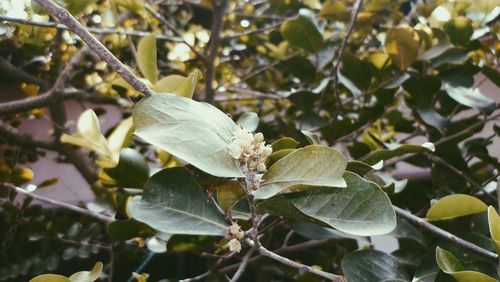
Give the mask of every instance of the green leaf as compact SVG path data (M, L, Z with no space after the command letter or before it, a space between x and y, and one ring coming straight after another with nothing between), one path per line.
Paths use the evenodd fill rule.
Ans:
M436 261L440 269L444 272L453 276L457 282L468 282L472 281L477 282L497 282L498 280L491 277L485 274L475 271L464 270L464 266L462 264L452 253L445 250L437 246L436 251Z
M338 74L339 80L345 87L349 89L353 95L357 96L368 90L371 82L372 77L374 73L375 68L370 62L360 59L352 54L346 53L342 58L342 64Z
M444 134L444 130L445 128L448 124L448 120L438 113L433 107L427 106L424 106L417 108L417 112L420 117L423 121L425 123L435 128L442 134Z
M280 30L283 37L291 44L304 49L310 52L319 52L323 44L323 37L316 23L315 16L313 12L307 9L300 9L299 14L297 18L288 20L283 23Z
M311 188L302 193L290 195L290 199L293 205L300 211L306 215L329 226L350 234L365 236L379 235L391 232L396 226L396 216L388 197L375 183L368 181L353 173L349 172L345 172L344 176L347 186L346 188L316 187Z
M330 20L347 21L348 21L350 17L350 13L348 8L342 1L334 0L328 0L323 4L319 13L319 16Z
M378 170L382 168L383 166L383 161L378 162L378 163L373 165L369 165L363 162L354 160L352 161L348 161L347 164L346 170L357 174L362 176L374 170Z
M142 38L139 42L137 49L137 63L140 69L143 74L151 83L155 84L158 80L157 56L156 39L155 34L150 34Z
M249 132L253 132L257 129L259 122L259 118L257 114L253 112L244 112L239 118L236 123L240 125L246 130Z
M228 153L227 146L231 141L236 125L227 115L209 104L197 102L187 98L166 94L149 96L137 104L133 114L134 118L135 135L169 153L188 162L207 173L221 177L243 177L238 162Z
M398 66L402 70L407 68L417 59L419 48L419 38L416 32L410 27L394 27L387 31L384 45L386 53L390 55L391 59L397 67Z
M134 197L128 206L128 210L133 218L146 224L162 232L172 234L210 235L217 236L221 236L226 233L227 227L223 218L207 201L202 189L189 171L184 168L178 167L162 170L151 177L146 184L141 200L139 196Z
M71 280L64 276L55 274L42 274L31 279L29 282L71 282Z
M216 190L217 200L221 208L226 212L230 211L235 204L245 196L245 193L241 184L237 181L224 181L221 183L217 183L215 187Z
M445 89L449 96L457 102L461 104L475 109L482 110L488 113L493 112L496 108L495 101L488 97L482 94L479 88L467 88L460 86L453 86L449 84L445 84Z
M92 282L97 280L100 276L102 272L103 268L103 266L102 262L97 262L92 269L93 270L87 271L82 271L75 273L69 277L69 280L73 282Z
M273 151L273 152L277 152L281 150L288 149L294 149L298 147L299 142L292 138L288 137L283 137L275 141L271 144Z
M481 70L484 75L489 78L489 80L493 82L497 87L500 87L500 73L495 69L488 66L484 66Z
M486 211L488 207L480 200L472 196L467 195L463 194L452 194L444 197L431 206L426 215L426 218L431 221L440 220L444 220L469 215Z
M133 149L129 148L125 148L120 151L120 155L119 162L117 166L113 168L105 168L104 171L107 175L115 180L116 186L128 188L142 188L146 182L149 177L149 169L147 161L143 155L137 151Z
M277 194L285 192L291 189L302 188L305 186L345 187L346 185L342 177L347 163L345 157L335 149L324 146L316 145L311 145L296 150L272 165L262 178L261 187L253 193L256 199L267 199Z
M374 165L382 160L386 160L391 158L400 156L406 154L412 153L429 152L434 152L434 147L432 143L427 142L421 145L408 144L400 145L393 149L382 149L374 151L365 156L360 159L360 161L364 162L370 165Z
M269 167L271 166L279 160L285 157L294 151L296 150L294 149L283 149L272 153L266 160L266 166Z
M131 218L126 220L117 220L110 223L107 228L108 232L113 239L123 241L138 237L146 238L155 235L156 231L151 228L145 224Z
M63 0L61 1L56 1L58 2L72 14L74 15L79 13L83 11L90 5L98 1L96 0Z
M201 72L196 69L190 73L188 77L186 77L179 75L170 75L165 77L161 79L153 86L153 90L159 93L169 93L188 98L192 98L196 88L197 83L201 77Z
M490 235L492 239L495 243L497 253L500 253L500 217L494 207L490 206L488 208L488 221L490 233Z
M404 266L400 263L396 257L376 250L365 250L363 251L357 251L344 257L342 260L342 269L348 281L362 282L397 281L411 281L410 277L407 272Z
M448 35L452 43L456 45L466 46L469 42L474 30L468 18L462 16L458 16L444 24L443 29Z

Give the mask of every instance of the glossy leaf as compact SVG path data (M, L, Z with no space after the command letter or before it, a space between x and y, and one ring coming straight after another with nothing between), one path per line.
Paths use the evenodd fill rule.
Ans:
M346 185L342 177L347 163L345 157L335 149L324 146L316 145L311 145L296 150L289 154L272 165L262 177L261 187L253 193L256 199L267 199L277 194L307 186L345 187Z
M360 161L364 162L370 165L374 165L382 160L386 160L403 155L411 153L430 152L434 152L434 145L428 142L421 145L406 144L397 146L393 149L382 149L374 151L370 153L366 156L361 158Z
M212 175L222 177L243 177L238 162L228 153L227 146L231 141L236 125L227 115L209 104L197 102L187 98L166 94L161 95L154 95L144 99L137 104L134 113L135 135L152 144Z
M392 60L396 66L403 70L407 68L417 59L419 47L419 39L417 33L410 27L395 27L388 30L386 34L385 42L384 46L386 51L390 56Z
M344 176L347 186L346 188L315 187L307 190L305 192L290 196L292 203L299 211L312 218L329 226L350 234L365 236L379 235L391 232L397 226L396 217L390 201L386 194L375 183L368 181L353 173L349 172L345 172Z
M299 142L298 143L295 139L288 137L282 137L271 144L273 151L273 152L277 152L281 150L288 149L294 149L298 146Z
M169 93L188 98L192 98L193 95L196 89L197 82L201 79L201 73L199 70L195 70L186 77L178 75L170 75L163 78L158 81L153 87L154 90L159 93Z
M230 211L235 204L245 196L245 193L241 184L237 181L224 181L221 183L217 183L215 187L218 202L221 208L226 212Z
M482 94L479 88L467 88L460 86L453 86L449 84L445 84L445 88L449 96L456 101L461 104L475 109L482 110L489 113L495 110L496 106L495 101L488 97Z
M454 195L449 195L442 198L431 206L426 215L427 220L444 220L469 215L486 211L488 207L480 200L472 196L467 195L463 194L452 194Z
M42 274L31 279L29 282L71 282L71 280L64 276L55 274Z
M316 23L314 14L312 11L305 9L301 9L297 18L288 20L283 23L280 30L283 37L291 44L304 49L310 52L318 52L321 48L323 44L323 37Z
M136 196L132 200L128 205L128 210L133 218L146 224L162 232L172 234L210 235L221 236L225 234L227 227L223 218L207 201L202 189L189 171L184 168L172 168L164 169L152 176L146 184L142 197Z
M236 123L240 125L249 132L253 132L257 129L259 122L259 118L257 114L253 112L247 112L242 114L239 118Z
M367 250L363 251L358 251L344 257L342 261L342 269L348 281L364 282L387 281L409 281L411 280L404 266L400 263L396 257L376 250Z
M459 16L454 18L448 22L443 26L444 31L447 33L452 43L456 45L466 46L470 39L473 33L473 28L471 24L469 19L463 16Z
M100 276L102 272L103 268L103 263L99 262L97 262L92 269L93 270L87 271L82 271L75 273L69 277L69 280L73 282L92 282L97 280Z
M440 269L444 272L451 275L455 278L457 282L468 282L472 281L477 282L498 282L498 280L491 277L485 274L475 271L465 270L462 264L452 253L445 250L437 246L436 251L436 261Z
M324 3L323 4L319 13L320 16L327 19L332 20L344 21L348 21L350 17L350 13L348 8L342 1L334 0L329 0Z
M142 73L151 83L155 84L158 80L157 54L156 42L156 38L154 34L150 34L142 38L139 42L137 49L137 63Z
M495 243L497 253L500 253L500 217L494 207L490 206L488 208L488 220L490 235L492 239Z
M117 166L112 168L107 168L103 171L110 177L114 179L116 186L128 188L142 188L146 182L149 177L149 167L147 161L144 156L137 151L133 149L129 148L121 149L120 155L119 162Z

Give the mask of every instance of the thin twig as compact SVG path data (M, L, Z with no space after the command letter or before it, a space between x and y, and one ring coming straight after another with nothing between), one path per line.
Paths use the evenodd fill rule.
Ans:
M47 28L54 28L58 30L71 30L63 24L58 23L54 22L44 22L27 20L16 18L8 17L0 14L0 21L10 22L25 25L42 27ZM121 29L107 28L97 28L87 27L86 29L91 33L101 35L115 34L124 35L135 37L144 37L150 34L150 32L144 31L130 31ZM177 42L182 42L182 38L174 37L163 35L155 35L156 40L161 40Z
M175 28L169 21L148 4L145 4L146 11L147 9L149 13L150 13L157 19L166 27L179 37L180 41L186 45L199 57L204 60L207 58L201 53L192 45L187 42L183 37L182 33Z
M111 217L110 217L90 211L90 210L86 209L67 203L52 199L33 193L31 193L22 188L4 182L3 186L10 189L34 199L40 201L64 208L71 211L94 218L106 223L110 223L115 220Z
M32 135L20 131L4 122L0 121L0 140L14 141L22 147L25 146L31 146L40 148L50 150L58 151L58 147L56 143L39 140L35 139Z
M215 61L217 57L218 53L218 49L221 43L221 34L223 26L223 21L225 13L227 6L227 0L223 0L219 5L216 0L212 0L213 11L213 23L210 36L208 52L206 56L205 86L205 102L212 103L214 99L215 93L214 81L215 79Z
M259 253L264 256L272 259L285 265L307 272L311 273L330 280L331 281L339 282L343 282L344 280L342 276L327 272L302 264L281 256L273 252L268 250L261 245L257 248L255 242L249 239L245 239L245 243L252 247L256 248Z
M396 206L393 206L397 214L401 217L416 225L440 237L451 241L459 245L464 248L469 250L488 259L496 262L498 259L498 255L482 248L470 242L464 240L440 228L433 225L425 220L414 215L407 211Z
M245 270L247 265L248 265L248 261L253 254L255 250L255 249L252 248L246 253L241 262L236 272L231 279L230 282L236 282L241 276Z
M309 250L316 247L323 245L332 240L330 239L322 239L318 240L311 240L300 243L290 246L282 247L278 249L273 251L275 253L279 255L283 255L291 253L298 252L305 250ZM220 269L219 272L223 272L225 273L237 270L240 263L236 263L225 267ZM254 264L264 258L262 255L257 255L248 260L248 264Z
M326 87L325 90L329 89L333 89L333 92L335 96L337 107L341 106L338 95L338 71L349 39L354 29L355 23L356 25L357 16L363 4L363 0L356 0L351 13L350 20L349 24L347 28L347 31L342 41L336 58L333 63L333 68L331 72L331 76L330 83L333 87ZM318 109L320 109L322 105L325 95L327 91L322 91L319 101L318 105Z
M64 24L72 31L76 34L104 61L126 81L138 91L148 96L152 95L153 91L145 84L141 81L100 42L65 9L56 4L50 0L36 0L36 2L46 9L51 14Z

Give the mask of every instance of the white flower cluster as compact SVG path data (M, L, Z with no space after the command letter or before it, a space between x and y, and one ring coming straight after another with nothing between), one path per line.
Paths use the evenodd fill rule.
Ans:
M242 231L240 226L235 222L233 222L231 226L229 228L229 233L233 238L228 242L226 246L229 247L229 251L240 252L241 250L241 245L240 240L244 238L245 233Z
M249 170L255 170L262 172L266 170L265 161L268 156L272 153L272 149L270 145L265 145L264 137L262 133L253 134L247 131L240 126L237 126L234 132L232 142L228 146L228 150L232 157L240 161L240 165L244 166Z

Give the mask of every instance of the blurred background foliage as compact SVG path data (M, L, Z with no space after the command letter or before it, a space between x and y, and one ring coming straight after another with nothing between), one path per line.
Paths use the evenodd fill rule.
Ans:
M498 72L500 0L423 1L419 0L369 0L356 2L345 0L269 0L227 1L219 39L212 37L219 12L209 0L57 0L105 44L107 48L157 92L179 92L196 100L211 102L235 119L245 112L257 112L260 118L259 130L271 142L285 136L293 137L303 146L312 139L337 148L352 159L360 159L371 151L396 147L405 143L434 142L436 154L410 154L387 160L383 168L365 175L385 189L393 203L423 217L431 202L450 194L459 193L474 195L488 204L497 206L496 184L499 169L498 110L500 76ZM2 0L0 6L0 84L13 86L20 94L15 99L43 98L68 64L76 65L59 91L61 100L75 99L87 107L95 108L98 116L109 110L121 113L115 125L123 138L113 152L120 154L118 167L108 168L95 150L84 157L99 160L91 165L99 170L97 177L85 177L96 196L96 201L80 204L122 220L128 219L125 209L128 196L143 185L151 171L177 165L178 161L167 153L149 147L137 140L124 140L131 127L117 125L131 115L133 103L142 97L90 51L76 62L70 60L85 46L77 37L29 0ZM2 189L0 201L0 281L25 281L37 274L50 272L68 274L91 268L97 260L105 262L104 279L113 271L113 281L126 281L150 253L144 245L153 231L133 220L115 222L109 227L91 218L37 203L8 189ZM34 142L16 128L25 120L50 119L56 126L45 130L57 139L63 132L70 133L74 123L58 124L51 109L40 106L11 112L1 103L0 181L33 190L58 185L57 175L40 183L32 183L31 163L49 157L69 163L72 158L52 155L53 144ZM463 259L473 268L498 279L497 266L413 227L402 220L393 235L399 243L393 254L409 278L434 272L433 281L449 281L450 275L438 271L434 258L436 243ZM342 258L359 247L352 238L273 218L268 222L269 234L263 241L271 249L278 249L290 230L294 230L290 243L323 240L321 245L289 252L290 257L335 273L342 272ZM151 274L150 280L187 278L202 273L218 259L208 254L220 251L220 242L215 238L199 236L174 236L168 242L168 252L155 256L143 271ZM436 223L441 227L494 251L494 244L486 236L489 232L485 213ZM250 265L243 278L249 281L313 281L316 277L267 261ZM197 172L205 187L211 186L212 178ZM110 145L114 127L102 133ZM209 53L215 39L220 44L213 58ZM223 279L218 273L206 279ZM192 88L182 88L188 78ZM155 64L157 71L145 66ZM227 264L239 262L234 257ZM359 13L353 13L360 3Z

